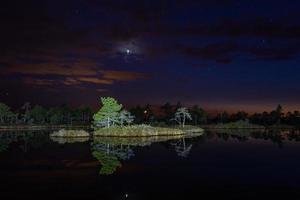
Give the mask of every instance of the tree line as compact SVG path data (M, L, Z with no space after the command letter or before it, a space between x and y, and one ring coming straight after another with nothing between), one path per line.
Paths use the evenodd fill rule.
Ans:
M15 110L11 109L8 105L0 102L0 124L56 124L54 125L63 124L85 124L90 122L92 115L92 111L88 106L84 106L77 108L72 108L66 105L57 106L57 107L46 108L42 106L38 105L31 106L29 102L24 103L24 105L19 108Z
M37 105L31 106L31 104L27 102L22 106L19 109L13 110L5 104L0 102L0 124L88 124L96 117L99 124L93 124L99 126L109 126L115 124L121 125L134 123L139 124L143 123L153 125L168 125L181 124L200 125L207 124L226 123L247 120L251 123L265 126L269 126L279 124L284 124L294 126L300 126L300 111L286 112L285 114L281 105L279 105L273 110L269 112L265 112L250 114L244 111L240 111L233 113L226 112L226 111L213 115L205 111L204 109L197 105L186 108L179 102L176 104L167 103L155 109L149 104L143 106L139 105L132 107L127 110L122 107L124 106L118 104L108 97L107 99L102 99L102 105L113 103L112 110L106 110L109 106L102 107L102 112L93 113L91 108L84 106L77 108L72 108L66 105L48 108ZM106 112L105 116L101 115Z
M221 123L227 123L241 121L248 121L251 123L265 126L269 126L279 124L284 124L294 126L300 126L300 111L295 111L291 112L291 111L284 113L281 105L279 105L273 110L269 112L265 112L250 114L244 111L238 111L234 113L230 113L225 111L213 115L209 113L199 106L195 105L188 108L190 115L190 120L187 121L187 124L194 125L214 124ZM179 101L177 104L173 105L169 103L164 104L159 108L160 114L155 113L152 109L152 106L148 104L144 106L139 105L134 107L129 110L135 117L135 123L145 123L173 125L174 121L174 115L178 109L183 107Z

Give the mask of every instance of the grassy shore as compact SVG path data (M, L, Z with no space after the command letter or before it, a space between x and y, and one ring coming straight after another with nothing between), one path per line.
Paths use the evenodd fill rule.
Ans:
M147 125L135 125L131 126L118 127L102 128L94 131L94 136L103 136L124 137L140 137L159 136L171 136L182 135L193 132L203 132L203 129L195 127L178 128L162 127L154 127Z

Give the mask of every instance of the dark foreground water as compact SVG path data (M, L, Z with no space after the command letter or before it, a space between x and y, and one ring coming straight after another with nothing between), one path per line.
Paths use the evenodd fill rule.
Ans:
M287 199L300 196L300 149L299 134L295 132L271 132L267 133L255 132L215 132L208 132L204 135L186 138L155 138L133 139L104 138L68 140L48 138L49 132L0 132L0 198L39 199L54 199L58 198L73 199L208 199L261 199L280 198Z

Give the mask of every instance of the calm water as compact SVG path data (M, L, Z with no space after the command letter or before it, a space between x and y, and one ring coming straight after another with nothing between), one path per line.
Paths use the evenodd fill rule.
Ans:
M66 198L107 199L183 199L187 197L201 198L244 199L280 197L284 198L298 196L300 192L300 138L298 132L274 132L270 133L250 132L211 132L207 131L204 135L185 138L155 138L133 139L104 138L68 140L48 138L49 132L0 132L0 178L1 182L0 193L1 197L41 199Z

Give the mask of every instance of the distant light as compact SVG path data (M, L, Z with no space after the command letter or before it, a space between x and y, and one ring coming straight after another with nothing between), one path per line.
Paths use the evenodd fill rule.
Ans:
M128 49L126 49L126 53L129 54L130 54L130 50Z
M145 115L147 112L147 110L145 110L144 113Z

